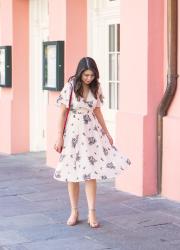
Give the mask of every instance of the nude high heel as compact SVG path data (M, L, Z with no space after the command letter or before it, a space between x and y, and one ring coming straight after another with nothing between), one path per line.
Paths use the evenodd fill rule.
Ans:
M77 214L74 220L71 219L70 221L70 219L71 215L67 221L67 225L69 226L73 226L77 224L79 220L79 215L78 208L73 208L71 209L76 210Z
M88 214L88 221L87 222L91 228L98 228L100 226L99 222L95 221L91 221L90 219L90 215ZM96 211L96 209L89 209L89 212L90 214L90 210L92 213L92 211Z

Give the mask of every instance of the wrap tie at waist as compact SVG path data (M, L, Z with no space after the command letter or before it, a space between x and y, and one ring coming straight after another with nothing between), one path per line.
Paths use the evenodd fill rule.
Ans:
M82 109L72 109L71 108L70 113L79 114L91 114L94 112L91 110L89 110L85 108L80 108Z

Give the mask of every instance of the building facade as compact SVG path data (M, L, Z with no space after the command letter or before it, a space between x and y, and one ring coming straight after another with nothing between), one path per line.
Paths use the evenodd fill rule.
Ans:
M56 105L56 100L60 91L42 89L42 69L43 65L42 54L42 42L47 41L64 41L64 83L73 74L80 59L85 56L91 56L96 60L100 73L100 80L105 97L105 102L102 109L106 123L118 148L128 155L132 162L132 168L116 178L115 183L117 189L135 194L140 196L157 194L157 144L156 140L157 132L156 115L158 107L166 87L167 61L167 40L166 36L167 16L167 2L163 0L72 0L0 0L0 46L12 46L12 87L0 87L0 115L1 119L0 132L0 153L5 154L13 154L32 151L46 151L47 166L55 167L58 160L58 154L53 148L57 133L57 127L58 109ZM180 200L180 188L179 184L180 174L180 156L179 152L180 138L179 132L180 114L179 108L180 96L179 86L167 115L163 119L164 132L163 139L162 190L161 195L174 200Z

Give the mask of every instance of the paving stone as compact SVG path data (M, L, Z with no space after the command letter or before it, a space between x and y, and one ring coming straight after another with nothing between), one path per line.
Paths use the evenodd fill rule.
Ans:
M12 186L8 187L2 188L0 190L0 198L3 197L13 196L17 196L23 194L31 194L37 192L37 190L35 188L31 187L25 186L23 189L15 186L12 187Z
M150 238L152 238L158 242L161 241L165 242L170 241L175 241L180 239L180 228L172 223L167 223L169 224L163 223L165 224L161 223L160 224L156 223L145 227L134 230L133 233L134 231L136 235L140 235L140 236L144 234L146 236Z
M10 250L6 247L0 247L0 250Z
M3 250L27 250L27 248L21 244L18 244L14 245L8 246Z
M159 211L148 211L146 212L137 213L135 212L131 214L121 214L113 216L106 217L105 220L109 221L112 223L117 224L122 228L133 230L134 229L142 228L161 225L166 225L174 223L176 224L178 219L172 216L168 216ZM179 222L180 224L180 220L178 220ZM126 222L130 221L129 222L129 223Z
M34 226L44 225L51 224L55 223L55 221L51 218L45 215L38 213L40 214L36 213L38 214L31 214L15 216L8 217L4 217L0 216L0 225L2 230L2 228L7 229L9 228L14 229L23 229Z
M46 183L46 185L40 184L38 183L33 185L33 187L36 191L37 189L37 192L43 192L50 191L50 190L57 191L58 189L59 194L63 193L67 193L67 184L65 183L61 183L61 186L58 185L60 184L56 182L58 181L55 181L51 183Z
M78 206L80 215L80 222L75 226L71 227L66 225L66 221L70 214L70 204L66 182L59 182L53 179L54 168L47 167L45 161L45 152L20 154L12 155L0 155L0 172L2 173L0 177L0 250L38 250L85 249L142 250L180 250L180 203L171 201L162 197L156 196L140 197L114 189L114 180L97 181L97 196L96 203L97 217L101 228L91 229L87 223L87 217L88 209L85 191L85 182L80 183L80 193Z
M177 209L179 212L180 214L180 203L171 201L164 198L148 197L141 197L143 198L131 199L127 200L122 202L124 205L138 209L145 211L152 211L163 210L168 212L174 211L172 210Z
M6 245L11 245L19 243L27 242L27 239L25 238L16 231L14 230L7 230L5 231L1 231L0 236L0 244L1 246Z
M65 239L51 239L47 241L36 242L25 244L24 244L27 248L29 250L37 250L41 249L46 250L61 250L59 249L68 250L72 250L76 249L81 250L88 249L86 250L94 249L92 250L106 249L104 245L86 239L74 237L69 237Z
M77 228L71 231L65 228L64 224L53 224L51 225L46 225L27 228L24 230L19 230L20 233L31 242L44 240L48 240L52 238L63 238L73 235L77 236Z
M26 200L33 201L42 201L59 200L63 200L68 198L66 193L61 193L57 190L48 190L50 191L39 192L35 192L27 194L20 195L18 196Z
M119 205L115 205L115 203L111 203L113 204L111 206L103 205L98 201L97 202L96 209L97 215L103 217L107 217L117 215L127 215L141 213L141 211L130 207L127 207Z

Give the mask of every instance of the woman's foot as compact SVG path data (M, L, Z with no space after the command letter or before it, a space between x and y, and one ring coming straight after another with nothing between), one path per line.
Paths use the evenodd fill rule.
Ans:
M88 223L90 227L95 228L99 227L100 223L99 225L99 222L97 222L96 217L96 212L95 214L96 209L89 209L88 219Z
M77 208L72 208L71 210L71 214L68 220L67 221L67 225L72 226L77 224L78 223L79 213Z

